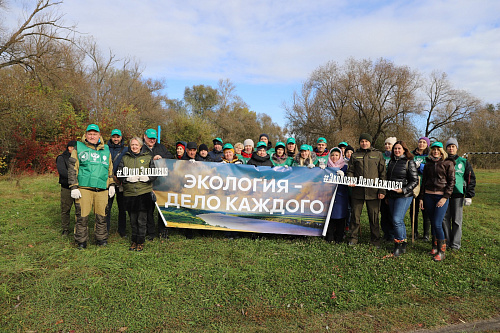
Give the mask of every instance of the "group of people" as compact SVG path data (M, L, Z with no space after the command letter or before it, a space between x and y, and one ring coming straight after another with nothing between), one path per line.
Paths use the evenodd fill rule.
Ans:
M294 138L288 138L286 142L278 142L273 146L267 134L262 134L257 144L251 139L233 145L218 138L213 139L213 149L209 151L208 145L182 141L176 142L175 154L170 153L165 146L159 143L156 129L147 129L142 137L132 137L126 147L120 129L114 129L106 145L97 125L90 124L80 141L70 141L65 152L57 157L57 164L61 189L61 214L63 235L69 235L69 213L74 202L76 219L74 237L79 249L86 249L88 240L88 216L93 209L95 216L95 238L97 246L106 246L110 227L110 213L115 196L118 206L118 232L121 237L126 237L126 213L128 213L132 230L130 250L143 251L145 240L152 240L156 235L154 216L155 199L152 183L157 177L142 175L131 175L120 177L124 168L132 169L141 167L154 168L154 161L162 158L221 163L245 164L257 166L267 166L336 168L338 176L359 177L402 182L403 188L390 191L384 189L350 185L338 185L337 191L326 237L327 241L342 242L345 237L345 230L349 230L347 240L350 245L357 244L360 233L360 220L363 207L366 203L370 227L370 240L373 245L380 246L379 212L381 216L380 224L386 240L394 242L393 256L397 257L406 252L407 236L404 217L411 204L412 236L418 236L417 211L422 210L423 220L423 237L429 240L429 225L432 239L432 253L436 261L443 261L447 245L458 250L461 245L463 205L471 205L471 199L474 195L475 177L471 166L465 159L457 155L458 141L451 137L444 148L441 142L430 144L430 140L425 137L419 139L417 148L411 153L406 143L393 137L386 138L384 153L372 147L372 137L365 133L359 136L359 148L355 149L344 141L329 150L325 137L318 138L315 147L305 144L298 146ZM168 238L168 232L158 211L158 237Z

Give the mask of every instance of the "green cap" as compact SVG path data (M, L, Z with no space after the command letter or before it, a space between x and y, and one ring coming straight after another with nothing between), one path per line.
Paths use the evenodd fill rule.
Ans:
M291 137L292 138L288 138L286 142L287 144L291 143L296 144L296 143L295 139Z
M348 145L348 143L343 141L344 142L340 142L338 145L338 147L342 147L343 146L347 147Z
M435 142L431 144L431 148L436 147L443 148L443 144L440 142Z
M309 147L310 146L306 144L302 144L304 145L301 145L300 150L303 151L301 150L307 151L305 150L310 150Z
M213 139L213 143L215 146L216 142L220 142L221 146L223 143L223 142L221 138L217 137L218 138Z
M93 131L100 132L99 127L95 124L92 124L88 125L88 126L86 130L86 132L93 130Z
M267 144L265 142L261 141L260 140L257 144L256 149L258 150L259 148L263 148L267 149Z
M111 136L116 135L122 136L122 132L118 129L113 129L111 133Z
M147 130L146 130L145 134L148 138L153 139L157 139L157 134L156 130L155 130L151 128Z
M229 149L234 150L234 148L232 144L230 143L226 143L225 145L224 143L223 150Z
M319 139L318 137L317 143L321 143L322 142L326 144L327 142L327 141L324 137L320 137Z
M284 143L280 141L281 142L277 142L275 146L276 150L278 147L282 147L284 150L286 147Z

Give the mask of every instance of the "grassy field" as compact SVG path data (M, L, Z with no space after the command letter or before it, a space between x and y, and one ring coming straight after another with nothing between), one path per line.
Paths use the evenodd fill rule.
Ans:
M230 240L215 232L188 240L179 232L173 232L168 242L155 241L147 243L143 253L128 252L128 241L118 237L114 223L108 247L101 248L91 245L86 251L77 251L72 238L60 237L59 188L56 176L43 176L0 179L0 331L13 332L159 332L186 331L248 332L263 331L279 332L311 331L358 332L405 331L489 318L500 313L500 246L500 171L480 171L473 205L464 209L463 249L448 253L445 262L435 263L427 253L431 244L421 241L409 246L409 253L397 259L384 257L391 251L392 243L376 249L368 245L368 222L364 221L362 243L354 247L330 244L319 238L269 236L254 240L246 237ZM112 217L116 224L116 209Z

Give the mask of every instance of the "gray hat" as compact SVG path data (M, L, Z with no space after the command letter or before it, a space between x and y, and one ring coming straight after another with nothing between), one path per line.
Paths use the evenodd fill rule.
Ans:
M458 148L457 149L459 148L458 142L456 138L449 138L447 141L445 146L448 147L450 145L454 145Z
M245 139L243 145L244 143L244 146L250 145L250 146L254 147L254 143L252 139Z

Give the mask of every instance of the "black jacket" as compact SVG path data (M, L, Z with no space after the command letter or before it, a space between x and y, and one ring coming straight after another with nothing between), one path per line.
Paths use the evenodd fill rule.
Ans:
M214 148L213 150L209 152L207 156L210 157L211 161L214 162L221 162L222 160L223 155L223 151L216 151Z
M270 158L270 156L268 153L266 156L262 157L256 154L258 153L254 152L252 155L252 157L247 161L247 165L262 166L268 166L273 167L273 164Z
M397 160L395 156L391 158L387 167L387 180L391 181L402 182L404 187L402 187L403 193L401 194L397 193L393 191L388 191L388 195L390 198L411 197L413 196L413 189L418 185L419 181L417 169L416 165L413 159L409 160L404 156L398 159Z
M145 144L143 145L145 149L151 153L153 157L157 155L159 155L163 158L170 159L174 159L174 156L169 152L165 146L156 142L152 149L151 149Z
M59 185L60 183L63 188L69 189L68 177L69 159L71 155L67 149L63 152L63 153L56 158L56 164L59 175Z

